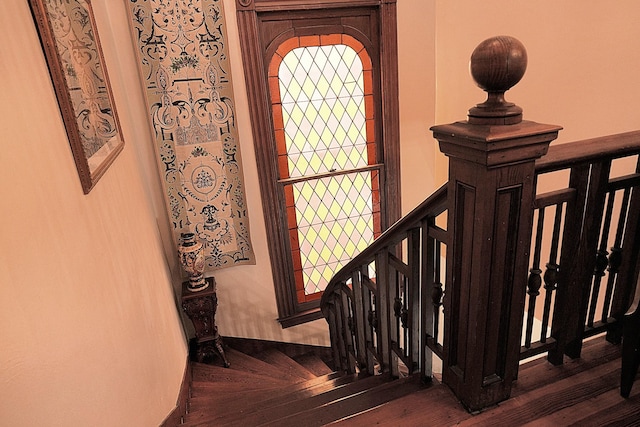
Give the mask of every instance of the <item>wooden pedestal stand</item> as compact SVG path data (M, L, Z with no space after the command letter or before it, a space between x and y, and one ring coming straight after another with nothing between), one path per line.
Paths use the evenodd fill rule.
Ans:
M193 360L194 359L201 363L215 352L222 360L225 367L229 367L230 365L226 358L223 348L222 341L215 323L215 317L217 306L216 283L214 277L204 279L208 282L207 288L201 291L193 292L188 289L189 280L182 283L182 307L186 314L193 323L195 330L195 348L191 355Z

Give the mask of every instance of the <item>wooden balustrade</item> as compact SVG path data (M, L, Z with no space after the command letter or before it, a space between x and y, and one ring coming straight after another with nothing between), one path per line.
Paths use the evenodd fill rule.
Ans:
M640 268L640 228L637 220L640 216L640 131L631 132L548 147L561 128L521 120L522 109L504 100L504 92L522 76L505 76L494 65L527 57L519 43L509 38L494 38L483 43L471 58L489 64L493 71L471 66L479 85L490 93L486 102L469 110L469 120L432 128L443 152L450 158L450 181L390 228L334 276L323 294L321 308L329 324L336 367L349 372L390 373L397 376L419 372L426 381L432 376L432 355L442 358L444 383L448 384L467 408L474 411L508 398L521 359L546 352L551 363L562 364L564 356L579 357L584 338L606 331L611 342L620 341L620 322L632 299ZM538 189L543 176L567 170L569 184L547 191ZM624 158L635 160L635 171L619 176L611 176L613 161ZM498 60L488 61L489 55L497 55ZM525 71L520 62L515 69Z
M332 279L326 289L321 302L323 312L329 323L336 368L352 373L365 370L371 374L389 371L396 375L421 371L424 378L431 378L431 356L428 346L441 355L442 344L438 342L438 319L440 315L442 288L440 276L442 269L441 246L446 244L447 233L435 223L437 218L445 212L447 191L444 186L387 230L371 245L340 270ZM430 338L429 346L423 345L425 332ZM423 291L424 286L428 286L428 294Z
M553 308L553 322L550 335L551 342L522 351L522 358L549 350L549 360L556 364L562 363L565 354L573 358L579 357L583 339L605 331L610 341L619 342L621 331L620 320L631 303L637 271L639 229L637 219L640 215L640 196L639 181L640 163L637 157L640 152L640 130L554 146L550 148L548 154L536 162L536 174L541 175L565 170L569 172L569 182L566 188L538 195L536 199L537 212L554 205L557 211L564 206L562 239L555 231L550 244L561 251L559 265L551 265L556 282L553 288L556 292ZM636 163L635 171L616 177L611 176L613 160L627 158ZM544 316L549 319L551 307L545 307ZM616 206L617 194L622 194L620 204ZM547 298L554 299L548 293Z

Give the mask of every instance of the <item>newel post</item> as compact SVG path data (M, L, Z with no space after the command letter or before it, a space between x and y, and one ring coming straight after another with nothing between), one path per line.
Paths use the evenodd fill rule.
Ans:
M468 110L468 120L431 128L441 150L449 159L448 207L448 230L452 238L447 249L448 270L445 297L445 326L443 380L469 410L475 411L508 398L518 370L520 344L532 226L532 207L534 200L534 161L546 153L550 142L556 138L561 127L522 120L522 109L504 99L504 93L523 77L527 63L526 49L519 41L511 37L499 36L484 41L471 53L470 70L476 84L488 93L487 101Z

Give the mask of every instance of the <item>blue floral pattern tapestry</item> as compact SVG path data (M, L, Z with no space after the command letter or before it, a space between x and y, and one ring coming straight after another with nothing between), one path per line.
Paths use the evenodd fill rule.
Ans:
M207 271L229 266L255 263L250 237L241 162L236 125L222 0L129 0L132 27L137 46L137 51L146 90L149 112L155 135L159 163L165 186L167 204L177 242L182 232L193 232L204 242Z

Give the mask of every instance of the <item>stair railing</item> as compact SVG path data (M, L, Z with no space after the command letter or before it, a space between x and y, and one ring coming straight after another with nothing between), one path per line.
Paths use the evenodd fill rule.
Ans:
M521 359L546 352L552 364L562 363L564 355L579 357L583 339L607 330L609 341L620 341L620 322L631 301L640 268L640 159L640 130L549 147L561 127L522 121L522 109L504 100L504 92L520 80L526 67L526 50L516 39L498 36L481 43L472 55L471 72L478 85L489 93L487 101L469 110L468 121L432 127L441 149L449 158L449 182L409 214L401 219L334 276L323 294L321 307L328 322L337 368L350 372L390 372L396 376L419 371L425 380L432 376L432 354L442 358L444 380L468 409L478 410L508 398ZM568 175L568 184L549 191L538 190L545 177L563 172ZM613 161L635 162L635 171L621 176L611 175Z
M438 225L438 220L445 216L447 190L445 185L387 230L372 244L341 269L331 280L322 296L321 307L329 325L336 368L351 373L362 371L372 374L389 371L396 376L413 373L420 370L424 378L431 378L431 356L420 333L428 333L430 338L428 346L441 355L443 346L437 341L441 311L443 288L441 277L444 252L442 248L447 242L446 230ZM432 290L430 302L424 290L425 285Z
M527 320L523 334L522 359L549 351L548 359L555 364L561 364L565 354L573 358L579 357L583 339L606 331L608 341L619 343L621 336L621 319L631 303L638 273L640 198L640 130L559 145L550 147L547 154L536 162L536 175L538 182L546 174L558 176L558 172L566 172L562 179L567 185L536 195L534 212L536 220L527 292ZM533 335L533 321L536 317L541 319L538 340ZM545 296L541 313L536 314L536 305L543 292ZM622 175L614 176L614 161L619 162ZM543 275L540 258L544 255L547 261ZM553 219L546 219L546 212L551 212Z

